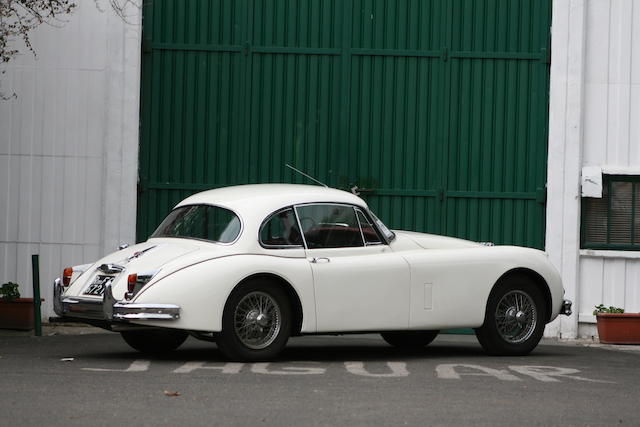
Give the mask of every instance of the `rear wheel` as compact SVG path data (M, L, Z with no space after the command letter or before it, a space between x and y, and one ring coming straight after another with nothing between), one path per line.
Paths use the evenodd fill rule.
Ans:
M434 331L413 331L389 332L381 333L382 338L389 344L395 347L404 348L416 348L423 347L431 343L435 339L439 332L436 330Z
M162 353L172 351L178 348L188 338L188 333L180 330L160 329L154 330L124 331L120 332L122 337L128 345L137 350L144 353Z
M217 344L226 357L232 360L249 361L269 360L275 358L284 348L290 335L292 326L292 312L290 303L284 290L278 285L272 282L261 280L252 280L241 285L233 292L226 303L223 315L222 329Z
M542 337L547 317L545 300L540 289L530 277L523 275L514 275L497 284L491 293L488 301L483 326L475 330L478 340L487 353L494 355L513 356L521 356L530 353L537 345Z

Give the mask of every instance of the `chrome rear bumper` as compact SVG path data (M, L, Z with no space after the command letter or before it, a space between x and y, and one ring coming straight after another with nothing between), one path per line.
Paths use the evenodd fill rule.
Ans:
M106 286L102 300L77 297L63 297L64 291L60 277L54 281L53 288L54 300L54 310L58 316L91 320L124 322L132 320L176 320L180 318L180 306L171 304L150 304L130 303L118 301L113 297L111 285Z

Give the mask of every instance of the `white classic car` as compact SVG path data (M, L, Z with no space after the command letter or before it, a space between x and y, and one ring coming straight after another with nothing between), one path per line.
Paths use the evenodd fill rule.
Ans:
M127 344L142 352L173 351L189 336L216 342L227 359L251 361L272 359L282 351L291 335L377 331L392 346L411 347L428 345L444 328L474 328L479 342L488 353L500 355L525 355L534 349L543 335L544 325L560 314L571 315L571 302L563 299L561 279L544 252L522 247L487 245L453 238L413 232L389 230L368 208L366 202L351 193L317 186L278 184L258 184L222 188L198 193L179 203L146 242L119 250L92 264L70 267L54 283L54 303L56 313L121 333Z

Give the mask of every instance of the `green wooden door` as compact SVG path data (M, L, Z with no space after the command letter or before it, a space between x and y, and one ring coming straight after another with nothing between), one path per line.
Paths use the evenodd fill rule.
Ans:
M357 186L363 196L391 227L448 234L476 240L544 247L544 195L546 164L550 0L526 2L516 0L466 1L462 0L402 1L377 0L261 1L156 0L146 3L144 17L138 239L145 239L174 204L192 192L225 185L258 182L306 182L283 165L288 162L330 185L347 189Z

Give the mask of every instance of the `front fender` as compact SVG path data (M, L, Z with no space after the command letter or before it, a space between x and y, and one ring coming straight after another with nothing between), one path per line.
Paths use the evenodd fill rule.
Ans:
M138 303L171 304L179 305L181 309L180 319L170 324L154 321L137 321L132 323L154 326L169 327L188 330L216 332L221 331L223 310L228 297L234 288L245 279L256 274L272 274L280 277L289 283L298 295L302 306L303 316L302 332L316 332L316 316L312 272L308 261L304 258L295 258L259 255L231 255L204 261L175 271L154 282L139 292L132 302Z

